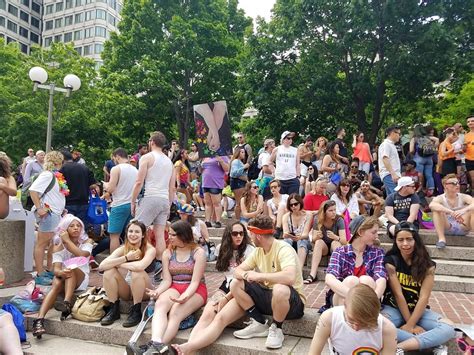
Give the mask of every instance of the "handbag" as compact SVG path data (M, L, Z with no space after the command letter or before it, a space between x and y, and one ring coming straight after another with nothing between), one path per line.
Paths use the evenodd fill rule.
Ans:
M104 317L106 313L103 307L108 307L110 303L107 297L106 293L104 289L99 287L93 287L88 289L85 293L80 294L77 298L72 309L72 317L79 320L86 322L94 322L98 321Z
M94 224L104 224L108 221L107 208L107 202L99 197L97 194L89 194L89 204L87 214L87 222Z

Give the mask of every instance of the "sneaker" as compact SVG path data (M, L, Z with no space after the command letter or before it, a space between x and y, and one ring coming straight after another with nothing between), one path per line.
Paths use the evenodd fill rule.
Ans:
M221 222L217 221L214 223L214 228L222 228L222 226Z
M168 353L169 348L168 347L167 345L162 343L152 342L148 348L144 353L144 355L153 355L164 354Z
M91 269L95 269L99 267L99 265L93 256L90 256L89 263L89 265Z
M403 349L397 348L396 351L395 355L403 355L405 354Z
M266 348L273 349L277 349L281 348L284 340L284 335L281 328L277 328L276 324L273 323L270 327L268 331L268 335L265 344Z
M269 330L268 332L269 326L267 325L268 321L267 319L264 325L258 322L252 318L250 318L250 321L244 323L248 325L247 326L246 328L236 331L232 334L237 338L242 339L250 339L256 337L267 337L269 332Z
M448 347L445 345L440 345L432 349L433 351L433 355L448 355Z
M440 241L436 242L436 248L439 249L444 249L446 246L446 242L444 241Z
M155 262L154 279L154 281L157 283L161 281L162 263L161 261L157 260Z
M207 221L205 221L205 223L206 227L211 228L212 226L211 222Z

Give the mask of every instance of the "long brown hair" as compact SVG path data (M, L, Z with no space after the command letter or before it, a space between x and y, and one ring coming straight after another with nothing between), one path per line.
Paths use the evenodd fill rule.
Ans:
M176 234L176 237L181 241L187 246L191 247L191 249L194 249L199 247L199 245L195 242L193 233L192 228L190 223L186 221L179 220L171 224L170 229L173 229ZM176 249L172 247L171 242L170 244L170 249Z
M7 155L2 152L0 155L0 177L5 177L3 178L8 179L11 175L11 161Z
M247 229L241 222L237 221L230 225L226 226L222 238L218 256L216 264L216 270L223 272L228 271L230 262L234 254L232 234L233 226L240 225L243 229L243 238L242 243L238 246L237 251L236 260L237 264L241 264L247 247L250 243L250 239L248 235Z
M322 231L324 227L324 222L326 217L326 213L329 208L336 205L336 202L332 200L328 200L324 202L323 202L320 207L317 214L318 218L318 224L317 226L319 231ZM334 221L335 223L339 217L337 215Z
M132 221L127 225L126 229L126 233L124 245L124 255L127 255L127 253L133 250L136 250L131 244L128 240L128 230L130 226L135 225L139 227L141 229L143 237L140 244L139 248L141 252L141 254L140 261L145 255L145 254L147 247L148 241L147 243L146 231L146 227L142 222L136 221Z
M346 311L349 304L351 310L352 316L362 328L369 329L375 329L378 325L378 318L381 305L376 293L370 286L363 284L358 284L350 289L346 299Z
M250 212L251 196L252 196L250 192L252 185L256 184L255 180L250 180L252 181L247 182L245 186L245 191L243 192L244 202L248 212ZM256 194L256 201L258 201L258 194Z

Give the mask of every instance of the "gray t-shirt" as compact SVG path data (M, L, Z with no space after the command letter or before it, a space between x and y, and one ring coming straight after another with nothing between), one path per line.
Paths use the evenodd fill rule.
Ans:
M327 236L327 231L331 231L332 232L336 235L338 235L339 230L345 230L345 226L343 217L337 216L335 221L333 225L329 228L323 226L322 229L323 236L323 240L326 244L330 245L333 240ZM319 230L318 225L318 217L316 214L313 219L313 230Z

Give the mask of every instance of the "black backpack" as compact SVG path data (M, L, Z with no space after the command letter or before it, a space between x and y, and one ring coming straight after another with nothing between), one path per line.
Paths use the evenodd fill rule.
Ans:
M257 155L258 156L254 157L248 169L248 176L249 180L256 180L259 176L261 170L262 169L258 167L258 160L259 156Z

